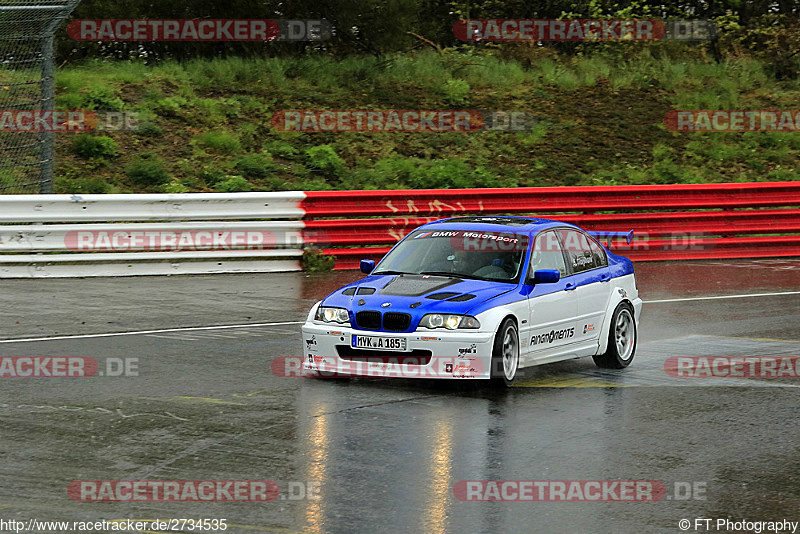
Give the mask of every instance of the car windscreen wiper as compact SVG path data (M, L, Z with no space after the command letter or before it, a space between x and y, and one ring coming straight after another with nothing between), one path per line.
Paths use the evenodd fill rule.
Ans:
M406 272L394 270L384 270L380 271L375 271L369 274L374 275L400 275L415 274L417 273Z
M422 275L431 275L446 276L451 278L470 279L492 282L507 283L517 283L513 280L506 280L494 278L484 277L476 275L457 272L433 271L425 271L418 273Z
M444 276L452 278L463 278L479 280L490 281L495 281L495 280L488 278L470 274L457 272L435 271L423 271L418 274L425 275Z
M462 274L453 272L445 271L423 271L416 274L423 275L443 276L452 278L456 277L460 278Z

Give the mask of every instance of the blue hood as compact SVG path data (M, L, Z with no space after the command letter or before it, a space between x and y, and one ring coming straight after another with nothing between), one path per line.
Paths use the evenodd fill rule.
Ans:
M360 329L355 318L355 314L362 311L395 312L410 314L411 318L409 329L392 331L413 332L424 315L431 313L454 314L468 314L474 308L490 300L517 288L517 284L465 279L464 280L432 275L375 275L347 285L326 297L320 305L325 306L345 308L349 311L351 324L355 329ZM388 331L381 328L369 331ZM388 302L390 306L382 306Z

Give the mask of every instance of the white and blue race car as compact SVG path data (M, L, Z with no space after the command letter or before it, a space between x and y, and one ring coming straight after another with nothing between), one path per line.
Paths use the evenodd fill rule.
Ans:
M361 271L369 275L334 292L313 306L302 329L305 370L323 375L488 379L500 386L510 386L521 368L591 355L599 367L619 369L630 365L636 351L638 324L642 305L630 259L613 254L594 236L626 236L629 242L633 233L590 233L568 223L536 218L479 216L444 219L420 226L395 245L378 263L362 259Z

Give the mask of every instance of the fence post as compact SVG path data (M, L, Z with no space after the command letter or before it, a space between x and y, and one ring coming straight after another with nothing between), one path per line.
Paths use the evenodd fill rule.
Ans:
M41 74L42 81L41 90L41 110L52 110L55 106L55 79L54 38L52 33L42 40L41 52L43 59ZM55 134L51 131L45 131L40 133L41 155L40 194L46 194L52 193L55 168Z

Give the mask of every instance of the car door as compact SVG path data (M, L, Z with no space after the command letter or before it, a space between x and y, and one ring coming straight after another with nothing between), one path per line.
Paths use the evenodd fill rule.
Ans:
M569 272L566 289L573 293L576 306L576 325L575 340L581 342L598 340L610 294L610 275L606 253L602 246L592 237L582 231L563 228L558 231L564 250Z
M565 346L575 341L577 331L575 318L577 311L575 300L572 292L567 290L567 280L568 270L558 235L555 229L539 233L534 240L528 272L528 276L532 277L535 271L541 269L557 269L562 277L557 283L535 283L529 297L530 310L529 329L526 341L529 349L529 357L532 361L547 359L564 351Z

